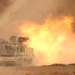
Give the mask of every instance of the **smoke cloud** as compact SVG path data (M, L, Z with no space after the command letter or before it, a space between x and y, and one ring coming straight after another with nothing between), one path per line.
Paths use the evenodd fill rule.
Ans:
M0 14L4 12L4 10L6 10L11 4L12 3L11 0L0 0Z
M44 19L48 17L53 17L51 18L56 17L58 17L62 15L70 15L74 17L75 17L75 9L74 11L75 7L75 0L67 0L69 1L65 0L60 1L62 0L12 0L14 1L10 0L0 0L0 15L1 13L0 22L0 33L1 37L5 38L5 39L9 37L11 35L9 34L14 34L18 29L18 25L20 21L21 24L24 20L24 22L28 20L34 21L38 22L38 23L43 21ZM7 34L6 36L4 35ZM8 7L10 8L7 8Z
M61 17L59 16L69 15L73 17L75 17L75 0L0 0L0 37L5 38L3 39L8 39L13 33L14 35L17 30L18 32L18 27L19 23L21 25L23 23L27 21L31 21L39 23L43 22L46 18L51 17L49 18ZM75 60L74 58L75 50L74 52L75 47L74 38L73 40L70 36L68 39L67 38L65 42L64 40L64 44L61 45L65 48L60 50L59 54L58 54L61 59L61 61L59 62L61 62L65 61L66 63L69 62L73 62ZM73 33L75 30L75 26L73 23ZM73 35L72 37L74 37ZM71 50L72 48L72 52Z

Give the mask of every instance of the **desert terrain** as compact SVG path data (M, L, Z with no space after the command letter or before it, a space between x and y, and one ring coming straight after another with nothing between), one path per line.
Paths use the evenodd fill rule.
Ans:
M75 66L69 65L59 65L61 64L57 65L48 66L34 67L1 67L0 70L0 75L75 75Z

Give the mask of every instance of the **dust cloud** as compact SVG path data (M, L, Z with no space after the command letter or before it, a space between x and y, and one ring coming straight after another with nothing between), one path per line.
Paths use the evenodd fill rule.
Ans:
M1 11L0 15L1 13L0 18L0 36L6 39L7 39L18 30L18 26L19 22L22 23L24 21L29 20L39 22L43 21L45 18L50 17L57 17L61 15L68 15L75 16L75 9L74 11L75 7L75 0L67 0L69 1L65 0L60 1L62 0L12 0L14 1L10 0L0 0L0 13Z
M38 23L40 23L46 19L48 17L52 18L57 17L63 16L65 15L69 15L75 17L75 0L0 0L0 37L5 38L3 39L8 39L11 35L18 31L18 26L22 24L23 22L30 21L34 21ZM58 56L61 56L62 61L63 59L63 53L64 55L64 57L65 59L66 53L64 54L64 51L66 50L65 48L65 50L61 50L59 54L62 54ZM66 58L70 55L68 54ZM73 45L75 44L73 42L72 46ZM70 45L71 45L70 43L67 47ZM68 39L69 40L68 38L66 41L66 43ZM74 49L75 46L73 46ZM67 51L68 53L68 50Z

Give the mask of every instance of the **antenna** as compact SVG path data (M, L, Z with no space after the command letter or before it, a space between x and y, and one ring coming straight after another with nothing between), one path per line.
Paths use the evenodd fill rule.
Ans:
M15 32L16 40L16 45L18 41L20 36L20 31L19 30ZM19 28L21 24L21 22L19 22L18 27Z
M15 35L19 37L20 33L19 29L18 31L15 32ZM21 25L21 20L18 25L18 29Z

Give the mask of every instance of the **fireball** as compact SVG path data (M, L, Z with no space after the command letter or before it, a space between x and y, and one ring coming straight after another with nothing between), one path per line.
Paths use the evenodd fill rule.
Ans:
M70 16L63 16L65 17L57 18L49 18L45 19L42 23L39 23L28 21L24 23L19 27L20 33L22 36L26 36L29 37L29 41L27 43L28 46L34 49L34 54L37 60L39 66L40 65L48 65L53 63L57 63L59 62L61 58L59 56L60 54L59 53L62 48L63 48L62 44L72 33L72 28L73 18Z

